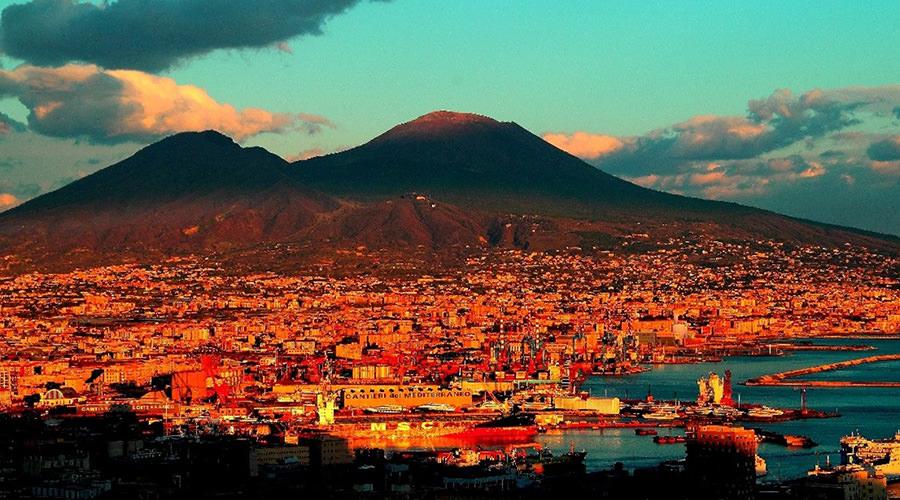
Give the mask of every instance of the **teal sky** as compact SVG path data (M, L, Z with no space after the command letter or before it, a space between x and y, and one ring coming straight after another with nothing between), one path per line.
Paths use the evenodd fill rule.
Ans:
M316 147L328 151L360 143L392 126L436 109L470 111L517 122L534 133L582 131L617 136L636 136L705 114L747 116L749 99L765 98L777 89L788 88L799 94L814 89L838 89L852 86L875 87L899 83L900 3L892 1L843 2L821 1L701 2L697 1L623 2L581 1L453 1L397 0L387 3L366 1L326 21L321 35L303 35L287 40L291 53L270 48L221 50L180 62L176 68L157 73L204 89L216 100L239 108L256 107L275 112L310 113L324 116L335 125L311 136L302 132L264 133L247 138L245 144L260 145L287 157ZM39 167L29 167L28 150L10 140L6 145L20 160L18 169L33 169L34 180L46 189L56 172L59 178L82 175L91 169L81 165L77 172L60 161L48 168L45 151ZM52 145L76 160L119 157L140 147L140 141L111 146L73 146L73 140L53 139ZM0 111L22 122L29 112L14 96L0 100ZM890 135L896 123L883 119L869 131ZM23 62L5 56L2 66L9 71ZM865 226L863 215L835 221ZM752 198L737 198L740 202L766 206ZM866 226L899 233L898 227ZM811 210L794 209L795 214L809 216ZM26 182L28 175L18 172L17 182ZM0 9L18 2L0 0Z
M508 1L456 1L439 8L437 2L402 0L389 4L363 4L327 23L325 36L305 37L290 42L293 55L274 51L222 52L193 62L171 73L179 82L200 82L217 98L237 105L314 112L331 118L339 128L318 139L329 145L356 144L395 124L436 109L471 111L519 123L534 132L591 130L620 135L638 134L701 114L745 114L747 99L766 96L779 87L802 90L900 82L897 48L900 44L900 3L884 2L703 2ZM267 143L289 153L290 142L268 139Z

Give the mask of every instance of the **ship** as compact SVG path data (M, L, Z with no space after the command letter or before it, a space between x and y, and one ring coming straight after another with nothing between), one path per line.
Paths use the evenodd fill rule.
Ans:
M841 464L846 465L859 465L872 466L877 471L889 477L900 477L900 430L892 438L880 439L868 439L856 433L843 437L840 442L841 446Z
M665 421L669 421L674 420L679 418L678 414L672 411L653 411L655 412L645 413L641 417L648 420Z
M811 448L818 446L812 439L806 436L795 435L791 435L785 434L784 438L786 446L790 447Z
M401 406L395 405L383 405L381 406L377 406L365 408L364 411L368 413L387 414L399 414L404 412L405 408Z
M767 464L765 460L757 454L755 456L755 470L757 478L759 478L767 475L768 471L767 470Z
M450 405L441 403L426 403L415 408L419 411L428 412L452 412L456 411L456 408Z
M653 442L657 444L677 444L686 442L686 436L660 436L658 435L653 438Z
M472 438L483 437L503 437L507 436L528 437L532 437L540 430L535 422L535 415L527 413L516 413L477 424L465 430L460 433L450 434L451 436Z
M747 417L751 419L757 419L761 420L772 419L783 416L784 412L781 410L764 406L748 409L747 412Z
M519 413L498 417L487 414L444 414L410 413L408 414L374 414L367 416L337 418L327 424L298 430L298 434L309 433L326 434L350 440L358 440L373 443L400 443L431 442L436 439L475 440L523 440L533 438L539 431L533 414Z

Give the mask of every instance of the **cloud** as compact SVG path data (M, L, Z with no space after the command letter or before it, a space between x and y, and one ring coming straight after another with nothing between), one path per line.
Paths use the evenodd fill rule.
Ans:
M22 132L25 130L25 126L7 115L0 113L0 136L14 132Z
M303 160L324 155L326 152L323 148L315 147L300 152L295 155L289 155L285 157L285 160L289 162L294 162Z
M870 159L881 162L888 162L898 160L900 160L900 135L895 135L873 143L867 148L867 154Z
M844 174L842 185L882 182L876 177L861 178L855 170L843 167L850 164L881 176L892 176L896 170L892 163L900 158L900 136L884 137L861 131L858 126L871 117L882 120L900 109L900 84L877 87L854 87L826 90L813 90L797 95L788 90L777 90L765 98L749 100L746 116L698 115L687 120L634 137L619 137L581 131L570 134L545 134L545 139L557 146L592 162L604 170L647 187L710 198L746 200L766 195L781 188L811 183L833 172L835 179Z
M0 70L0 97L15 97L29 110L28 125L30 129L43 135L66 138L85 138L95 143L148 142L176 132L214 129L240 140L264 132L276 132L297 128L311 134L332 123L318 115L277 113L255 108L237 109L228 104L217 102L201 87L177 84L173 79L131 70L105 70L93 65L73 65L45 69L24 64L13 70Z
M337 147L329 148L315 147L304 150L294 155L285 156L284 159L289 162L293 162L305 160L312 158L343 151L349 149L349 146L342 145Z
M900 106L900 84L877 87L856 87L828 90L812 90L796 96L789 90L777 90L766 98L749 100L747 116L698 115L682 122L635 137L619 137L583 131L567 134L554 133L545 135L545 140L584 159L595 160L598 165L613 172L622 172L635 177L667 171L678 170L683 163L746 159L755 158L799 143L807 148L815 148L815 141L830 135L837 141L845 129L861 123L860 114L888 115Z
M690 163L683 165L679 171L667 174L652 174L634 177L625 177L630 181L646 187L713 199L727 199L746 200L765 194L771 190L812 181L827 174L826 166L822 162L806 159L799 155L766 159L751 159L706 163Z
M0 193L0 212L14 207L20 203L20 201L17 197L12 194L8 193Z
M614 136L581 132L576 132L570 135L562 133L545 133L543 136L544 140L557 147L571 154L582 158L591 159L596 159L613 152L617 151L625 145L622 140Z
M636 177L656 173L679 170L684 163L750 159L805 141L807 147L814 147L814 140L858 124L857 112L864 110L874 112L888 103L900 103L900 87L829 91L813 90L797 96L786 90L778 90L766 98L749 101L747 116L698 115L682 122L635 137L618 137L581 131L570 134L546 134L545 140L584 159L595 160L602 168Z
M158 72L169 68L181 61L220 49L234 49L286 47L278 44L298 36L321 34L324 22L358 4L360 0L167 0L161 1L131 0L105 1L98 4L73 0L33 0L27 3L5 7L0 18L0 49L9 56L37 65L56 66L71 62L91 63L114 69L138 69L151 72Z
M16 197L21 200L28 199L33 197L43 192L44 190L38 183L32 182L18 182L7 179L2 179L0 182L0 193L7 193Z

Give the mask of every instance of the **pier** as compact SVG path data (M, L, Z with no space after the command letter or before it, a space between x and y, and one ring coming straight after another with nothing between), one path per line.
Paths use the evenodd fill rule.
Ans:
M772 374L765 375L747 380L743 385L752 386L779 386L818 387L822 388L837 387L900 387L900 381L838 381L816 380L790 380L801 376L846 368L866 364L888 361L900 361L900 354L885 354L820 365Z

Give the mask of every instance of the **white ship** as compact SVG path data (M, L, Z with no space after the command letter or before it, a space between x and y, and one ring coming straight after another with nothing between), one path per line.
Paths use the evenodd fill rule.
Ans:
M759 418L771 418L783 415L784 412L781 410L772 408L765 406L757 408L752 408L747 411L747 415L750 417Z
M841 463L873 466L878 471L889 477L900 477L900 430L892 438L882 439L868 439L861 436L857 433L841 438Z
M401 406L391 405L384 405L380 406L377 406L366 408L363 410L370 413L387 414L394 414L403 413L405 410L405 408Z
M650 413L643 414L642 417L645 419L651 420L668 421L677 419L679 416L678 414L671 411L660 410Z
M426 403L417 407L417 410L428 412L453 412L457 409L449 404L437 403Z

